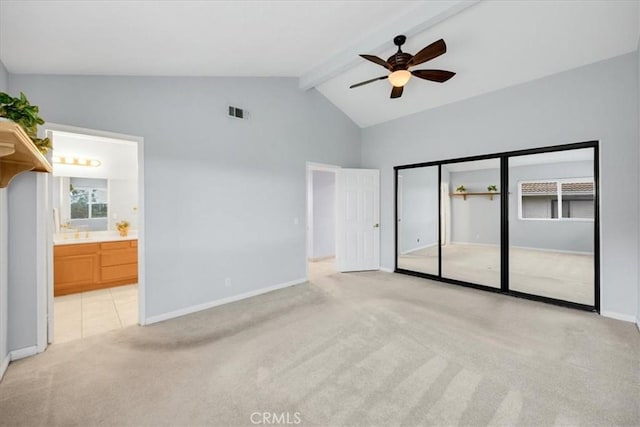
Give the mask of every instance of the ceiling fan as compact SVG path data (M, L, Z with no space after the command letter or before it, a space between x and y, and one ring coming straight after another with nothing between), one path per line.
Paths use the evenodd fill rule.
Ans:
M361 57L386 68L390 74L351 85L350 88L353 88L365 85L379 80L388 79L393 87L390 98L399 98L403 92L403 88L409 81L412 75L418 78L441 83L445 82L456 74L450 71L433 69L423 70L409 70L409 68L423 63L442 55L446 52L446 45L443 38L427 46L418 52L415 56L408 53L402 52L401 47L406 41L406 36L402 35L398 35L393 40L395 45L398 46L398 51L386 61L376 56L372 55L360 54Z

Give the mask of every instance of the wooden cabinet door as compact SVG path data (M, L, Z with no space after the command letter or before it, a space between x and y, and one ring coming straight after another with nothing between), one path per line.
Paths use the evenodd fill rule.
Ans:
M90 288L98 279L97 275L99 258L96 253L91 254L57 257L54 262L54 295L57 296L81 291Z

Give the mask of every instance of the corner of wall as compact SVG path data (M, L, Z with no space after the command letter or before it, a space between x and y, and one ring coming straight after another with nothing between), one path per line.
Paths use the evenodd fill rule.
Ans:
M639 38L636 53L637 58L636 63L636 67L637 83L638 85L636 93L636 118L638 118L638 122L636 127L637 133L637 138L639 150L638 155L638 164L640 167L640 36ZM636 323L640 330L640 270L638 276L637 291L636 318ZM637 268L640 268L640 228L638 234L638 263L636 263ZM638 25L640 28L640 4L638 7ZM638 178L638 190L640 196L640 175ZM640 198L639 196L638 206L638 210L640 213Z
M8 83L9 78L9 74L6 68L0 59L0 92L4 92L8 90L9 82Z
M3 188L0 191L0 378L1 380L9 363L8 340L8 305L7 301L8 291L8 231L7 220L8 216L7 197L7 190ZM0 92L6 91L8 86L8 74L2 62L0 60Z

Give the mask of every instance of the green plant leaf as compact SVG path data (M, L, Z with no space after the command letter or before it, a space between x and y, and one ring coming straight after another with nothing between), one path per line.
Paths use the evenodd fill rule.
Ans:
M8 118L22 127L27 135L31 138L35 146L44 154L51 148L51 141L47 138L41 139L37 138L37 126L46 123L39 115L39 107L30 104L25 94L22 91L19 98L15 98L4 92L0 92L0 117Z

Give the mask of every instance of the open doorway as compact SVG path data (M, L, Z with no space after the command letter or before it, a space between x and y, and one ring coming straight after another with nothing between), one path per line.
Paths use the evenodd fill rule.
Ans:
M52 156L53 175L48 186L50 201L51 225L48 239L51 244L48 287L48 343L60 343L75 340L141 323L142 296L139 273L141 256L138 241L142 218L140 214L141 197L140 190L139 141L112 136L101 136L93 132L58 130L49 129L47 133L54 145Z
M340 168L336 166L312 163L307 163L307 275L309 280L335 273L336 269L335 257L336 253L336 171Z

